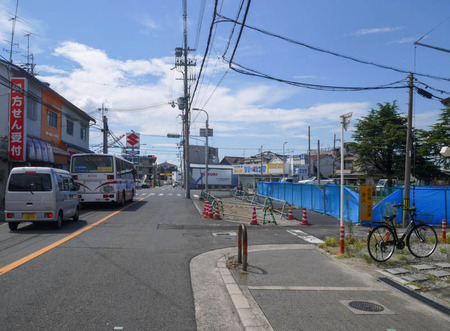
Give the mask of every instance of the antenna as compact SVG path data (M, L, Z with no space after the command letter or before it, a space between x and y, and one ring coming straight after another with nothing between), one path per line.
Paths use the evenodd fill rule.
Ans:
M17 16L19 0L17 0L16 4L16 8L14 17L10 19L13 21L12 26L12 33L10 47L10 63L12 63L13 46L15 45L14 42L15 27L17 19L18 16Z
M34 59L34 55L31 53L30 55L30 37L32 34L33 33L28 33L24 36L28 38L27 47L27 57L26 55L27 61L25 67L28 73L29 73L34 76L34 66L35 68Z

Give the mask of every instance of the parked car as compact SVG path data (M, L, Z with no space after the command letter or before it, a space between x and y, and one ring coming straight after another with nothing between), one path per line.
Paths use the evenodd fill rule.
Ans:
M5 192L5 222L7 222L11 231L17 230L19 224L23 222L50 222L54 224L55 228L60 228L64 219L72 218L76 222L79 218L78 185L75 184L72 177L69 172L61 169L42 167L16 167L11 170L8 180Z
M294 182L294 178L290 177L283 177L280 182L287 182L292 183Z

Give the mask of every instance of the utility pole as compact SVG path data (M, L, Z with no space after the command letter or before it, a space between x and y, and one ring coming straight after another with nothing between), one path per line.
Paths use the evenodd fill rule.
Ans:
M108 120L105 114L108 110L109 109L105 108L103 102L102 104L102 108L97 109L102 112L103 130L102 128L103 136L103 154L107 154L108 152L108 135L109 131L108 126Z
M186 191L186 198L190 200L190 173L189 150L189 143L190 109L191 103L190 99L188 82L196 79L193 77L189 77L188 67L197 65L196 64L195 60L188 60L188 52L194 50L188 48L187 41L187 7L186 0L183 0L183 37L184 42L183 48L179 47L175 49L175 55L176 59L175 64L175 68L182 68L184 87L184 96L179 99L178 106L180 110L183 110L183 118L184 154L185 176L184 180Z
M413 96L413 90L414 86L413 83L414 77L411 72L409 75L409 85L408 83L409 91L408 113L407 122L407 133L406 144L405 167L404 189L403 214L402 223L405 228L409 222L409 214L407 210L410 206L410 186L411 164L412 140L412 130Z

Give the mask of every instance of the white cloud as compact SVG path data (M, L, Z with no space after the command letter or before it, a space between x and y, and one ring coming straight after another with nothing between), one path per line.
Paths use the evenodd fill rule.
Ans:
M380 27L382 28L377 28L363 29L359 30L356 32L349 34L359 36L371 34L385 33L397 31L403 29L403 27Z

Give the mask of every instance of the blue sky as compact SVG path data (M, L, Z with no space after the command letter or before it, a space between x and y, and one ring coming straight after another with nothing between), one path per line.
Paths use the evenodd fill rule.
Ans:
M166 138L167 133L181 133L180 111L169 104L183 94L182 74L174 68L174 48L183 46L182 0L83 0L71 1L49 0L20 0L14 41L20 44L14 48L13 62L24 62L27 51L27 33L31 33L30 49L34 56L39 79L50 83L51 87L83 110L100 120L98 109L103 103L107 107L110 129L117 135L133 130L141 133L142 153L156 155L160 163L166 161L178 164L176 140ZM227 22L216 23L207 63L192 106L208 111L210 128L214 128L214 136L209 139L210 145L219 148L219 156L249 156L258 153L260 147L282 154L284 144L286 154L300 154L308 151L308 125L311 129L311 146L333 147L335 134L340 137L339 115L353 111L352 125L379 103L397 101L400 113L407 113L408 90L404 88L361 91L327 91L302 88L229 70L227 62L234 48L239 25L229 43L233 23ZM450 54L419 46L414 47L414 42L423 36L422 43L450 50L450 2L441 0L419 1L376 1L331 0L315 1L287 0L283 1L253 0L250 5L246 24L317 48L389 67L446 78L450 77ZM273 77L308 84L347 87L373 87L400 81L396 86L405 86L408 74L360 63L314 50L249 29L244 28L233 62ZM187 0L189 47L197 49L189 55L197 60L196 75L203 59L213 15L214 0ZM414 125L425 129L436 121L442 107L438 99L429 100L414 94ZM3 58L9 59L9 43L16 0L0 0L0 40ZM445 98L450 96L432 89L450 91L450 80L416 76L432 94ZM205 115L194 111L191 126L191 143L204 145L204 138L199 137L199 129L205 126ZM219 13L235 20L241 0L219 1ZM90 137L91 146L101 143L101 131L92 127ZM345 139L351 141L351 125ZM110 149L111 153L119 153L120 149Z

